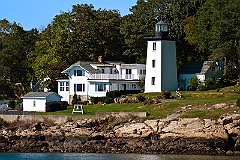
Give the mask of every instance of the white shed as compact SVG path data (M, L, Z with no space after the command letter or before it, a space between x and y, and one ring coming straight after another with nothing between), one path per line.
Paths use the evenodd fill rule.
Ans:
M22 97L23 101L23 111L30 111L45 112L46 107L46 103L49 102L57 102L61 101L61 96L58 94L54 92L30 92L28 93Z

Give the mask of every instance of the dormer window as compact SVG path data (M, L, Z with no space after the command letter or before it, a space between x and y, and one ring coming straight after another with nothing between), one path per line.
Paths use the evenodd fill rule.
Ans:
M81 70L74 70L74 76L85 76L85 71Z

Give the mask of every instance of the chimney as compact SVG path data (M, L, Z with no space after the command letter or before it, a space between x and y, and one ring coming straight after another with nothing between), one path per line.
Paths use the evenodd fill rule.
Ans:
M102 56L98 56L98 60L99 62L103 62L103 60Z

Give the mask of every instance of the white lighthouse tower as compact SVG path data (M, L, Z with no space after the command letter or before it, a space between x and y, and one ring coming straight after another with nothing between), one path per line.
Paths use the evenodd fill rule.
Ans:
M159 21L155 26L155 36L149 37L144 37L147 41L147 52L146 69L145 88L145 92L160 92L168 90L171 91L176 91L178 87L177 78L176 56L176 47L175 40L171 38L168 37L168 25L162 21Z

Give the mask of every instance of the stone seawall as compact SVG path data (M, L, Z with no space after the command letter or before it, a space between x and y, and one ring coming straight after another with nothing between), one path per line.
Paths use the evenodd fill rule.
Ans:
M171 115L164 119L146 120L130 115L123 117L113 117L111 116L103 118L78 120L59 124L59 123L52 124L47 121L40 122L36 122L30 125L10 126L6 126L1 129L0 136L0 152L67 152L102 153L134 153L157 154L197 154L220 155L240 155L240 114L233 114L231 115L224 115L217 120L193 118L179 118L179 115Z
M18 120L29 121L37 121L42 122L47 119L58 123L65 123L69 121L74 121L86 119L97 119L110 116L119 117L129 116L129 115L138 117L143 118L147 117L147 113L145 112L98 112L94 115L55 115L33 115L35 114L29 115L0 115L0 119L1 118L8 122L13 122Z

